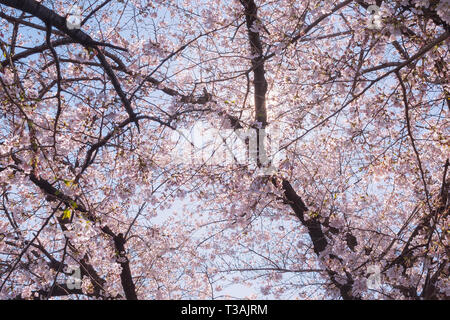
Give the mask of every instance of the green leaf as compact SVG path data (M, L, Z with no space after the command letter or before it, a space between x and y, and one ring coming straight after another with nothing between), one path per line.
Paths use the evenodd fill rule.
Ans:
M63 213L62 219L64 220L65 219L70 219L71 217L71 210L70 208L66 208Z
M76 209L77 209L78 206L76 202L72 200L71 202L70 200L70 204L71 208Z
M67 187L71 187L73 185L73 181L69 180L64 180L64 182Z

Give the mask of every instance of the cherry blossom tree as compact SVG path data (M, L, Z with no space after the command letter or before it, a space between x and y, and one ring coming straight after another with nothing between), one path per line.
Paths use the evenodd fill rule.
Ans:
M200 299L229 297L222 289L231 284L247 284L258 290L249 298L354 299L449 299L449 243L450 179L448 54L450 29L450 1L382 1L342 1L244 0L222 1L187 0L123 1L100 0L72 1L0 0L0 43L2 52L0 72L1 117L0 144L0 298L9 299L77 298L82 299Z

